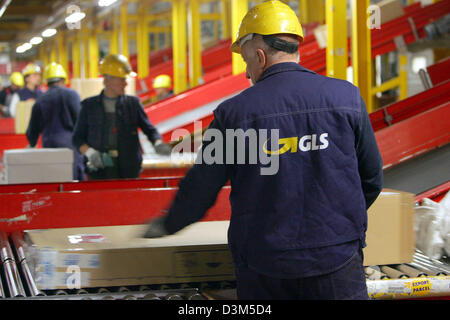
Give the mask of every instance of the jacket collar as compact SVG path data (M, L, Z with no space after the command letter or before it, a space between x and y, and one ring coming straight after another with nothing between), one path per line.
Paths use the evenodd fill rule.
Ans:
M104 93L104 89L102 89L101 93L97 96L98 100L98 102L103 103ZM117 99L117 104L118 104L122 101L123 97L123 95L121 95L117 97L118 101Z
M292 62L284 62L282 63L278 63L274 65L273 65L266 69L258 80L257 82L259 82L271 76L272 75L283 72L294 71L307 72L315 74L316 73L304 67L299 64Z

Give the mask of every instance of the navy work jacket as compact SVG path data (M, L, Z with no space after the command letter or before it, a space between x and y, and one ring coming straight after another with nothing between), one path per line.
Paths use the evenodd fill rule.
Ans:
M80 111L80 97L76 91L63 87L57 86L53 86L45 93L37 98L33 106L29 124L26 133L30 146L34 147L37 143L40 134L42 134L42 144L44 148L71 148L74 152L74 180L84 180L84 169L83 158L79 151L72 146L72 135L78 115Z
M255 271L274 277L289 278L309 276L330 272L342 265L356 252L359 244L365 247L365 234L367 227L367 210L382 190L382 161L368 115L358 89L349 82L321 76L295 63L281 63L269 67L253 86L220 104L214 112L214 119L209 129L214 128L224 133L228 130L279 130L279 168L275 175L261 175L262 164L195 164L180 183L179 190L167 215L164 224L169 233L173 233L193 222L200 220L214 203L218 193L227 180L231 181L230 201L232 210L228 234L229 246L236 266L244 264ZM212 139L203 143L201 153L214 144ZM286 141L296 142L286 149Z
M43 94L42 91L36 88L36 89L32 91L28 87L24 87L24 88L17 90L17 94L19 95L20 101L25 101L29 99L36 99Z
M119 169L122 178L136 178L140 175L142 160L142 152L139 140L138 129L141 128L144 133L152 143L161 138L156 128L150 122L144 111L140 101L137 97L126 95L122 95L118 97L115 116L116 122L118 151L119 155L118 159ZM86 144L95 149L101 152L107 152L106 147L108 139L107 134L105 129L106 121L105 109L103 103L103 90L100 95L88 98L81 102L82 107L79 118L77 122L72 141L77 150L81 145Z

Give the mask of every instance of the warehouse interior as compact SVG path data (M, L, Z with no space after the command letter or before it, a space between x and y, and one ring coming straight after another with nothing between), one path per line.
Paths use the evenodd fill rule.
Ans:
M185 137L195 148L178 154L160 155L142 132L138 132L143 154L142 170L138 179L117 179L93 181L73 180L71 168L73 160L62 157L59 163L51 159L40 138L35 148L29 148L26 133L35 100L19 101L12 116L3 111L0 120L0 300L236 300L236 286L233 266L227 244L227 231L231 212L229 183L222 188L214 205L203 219L175 235L153 240L135 238L145 227L144 222L166 210L181 180L192 166L203 134L214 118L213 112L221 102L251 87L243 58L229 50L247 11L264 0L13 0L1 0L0 5L0 74L2 91L11 86L13 73L22 73L31 62L43 71L52 61L62 65L67 73L66 86L76 91L82 100L98 94L104 86L99 62L111 53L128 57L134 75L127 79L126 94L138 97L148 118L160 133L164 142L175 148ZM346 80L358 87L365 102L383 161L384 182L382 195L369 210L369 226L364 263L369 297L374 300L407 299L450 299L450 52L450 0L284 0L298 16L303 28L304 39L299 48L301 65L321 75ZM161 98L154 87L156 77L169 75L171 95ZM43 80L38 87L44 92L49 89Z

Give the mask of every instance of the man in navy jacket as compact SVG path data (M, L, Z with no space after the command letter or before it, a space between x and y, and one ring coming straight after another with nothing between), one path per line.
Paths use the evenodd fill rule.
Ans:
M105 88L99 95L83 100L80 115L72 138L73 144L88 160L88 176L90 180L103 179L138 178L141 172L142 154L138 133L140 127L144 133L153 144L157 153L169 156L171 150L170 146L162 142L161 137L157 130L150 122L138 98L133 96L125 95L126 78L132 71L127 58L123 55L111 54L103 59L100 66L100 71L104 77Z
M41 68L37 65L33 63L29 63L22 71L25 83L24 87L16 91L12 96L9 109L11 116L14 117L16 113L16 109L17 105L20 101L32 101L36 99L44 93L38 88L41 82Z
M30 121L26 133L27 138L30 146L34 148L41 133L42 135L42 144L44 148L69 148L74 151L73 176L73 180L85 180L83 156L72 146L72 133L74 129L80 109L80 98L77 92L71 89L65 88L65 83L67 75L64 69L60 64L54 63L50 63L46 68L44 72L44 77L49 87L48 91L38 98L33 106Z
M232 152L240 152L236 145L223 138L223 157L218 156L216 163L198 161L180 183L178 192L167 214L150 222L144 237L151 238L172 234L202 218L215 201L218 193L227 181L231 181L230 201L232 210L228 235L229 246L236 272L238 299L368 299L363 264L362 249L365 245L365 234L367 227L367 210L382 190L382 161L366 109L358 89L349 82L325 77L304 68L298 64L298 46L303 38L302 29L294 11L280 1L268 1L256 6L247 13L241 24L236 41L230 50L241 54L247 66L247 76L254 85L236 96L220 104L214 112L214 119L206 132L203 145L198 157L207 155L212 146L220 145L216 140L208 138L208 131L221 132L227 139L230 132L241 130L247 133L245 147L245 163L235 161L237 156L227 157ZM275 170L267 171L267 161L251 162L252 152L260 155L261 151L276 163ZM258 137L257 145L250 143L253 131ZM220 153L216 147L215 157Z

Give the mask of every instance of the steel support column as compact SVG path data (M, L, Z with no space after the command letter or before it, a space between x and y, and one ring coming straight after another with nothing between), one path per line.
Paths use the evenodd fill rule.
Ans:
M189 0L188 18L189 52L189 72L190 88L201 84L202 80L202 72L201 49L201 36L200 21L199 0Z
M146 78L149 74L149 42L147 26L146 13L147 8L145 5L141 4L138 10L138 17L136 35L137 52L138 66L138 78Z
M57 40L58 46L58 63L61 64L66 71L68 70L68 62L66 45L65 40L65 34L62 30L59 34L58 32Z
M82 60L82 69L83 71L81 75L84 79L89 77L89 67L91 63L89 59L89 29L87 25L88 24L83 24L82 29L81 27L82 47L82 51L83 55Z
M186 5L184 0L172 0L172 35L173 61L174 93L177 94L187 90L187 63L186 50L187 46L186 25L187 21L186 12Z
M99 73L98 68L99 54L97 35L95 31L91 31L88 37L88 41L89 61L90 61L89 66L89 73L88 77L91 78L97 78Z
M221 0L221 13L222 29L222 33L221 35L223 39L228 39L230 36L230 32L229 13L229 1L227 0Z
M124 1L120 8L120 28L122 44L122 54L128 57L129 55L128 34L128 22L127 1Z
M113 16L111 17L112 21L112 31L110 34L110 48L109 53L112 54L118 54L119 52L119 28L116 14L113 13Z
M305 24L307 23L318 22L322 25L325 21L325 0L299 0L299 16L301 23Z
M45 67L48 63L48 57L47 46L46 48L45 44L41 44L41 46L39 48L39 58L42 62Z
M346 13L347 9L346 0L326 0L326 14L327 36L327 76L336 78L346 80L347 76L348 52L347 27Z
M408 58L407 54L399 53L399 71L400 87L400 91L399 100L403 100L407 98L408 96Z
M231 18L232 26L231 24L232 36L232 40L233 42L236 38L239 28L241 22L248 10L248 0L231 0ZM232 54L232 71L233 75L236 75L245 72L246 68L246 65L241 55L239 54Z
M353 77L354 84L359 87L361 95L365 102L369 113L373 112L373 98L371 94L372 86L372 63L371 40L371 30L367 27L367 22L369 18L368 9L371 0L352 0L352 55Z
M308 23L309 22L308 9L308 1L306 0L299 0L298 6L299 10L299 18L301 23L304 24Z
M81 68L80 59L80 45L81 41L80 36L79 34L75 34L72 43L72 66L73 78L80 78L80 66Z
M56 60L57 53L56 42L54 39L49 42L51 42L50 57L50 62L56 62L57 58Z

